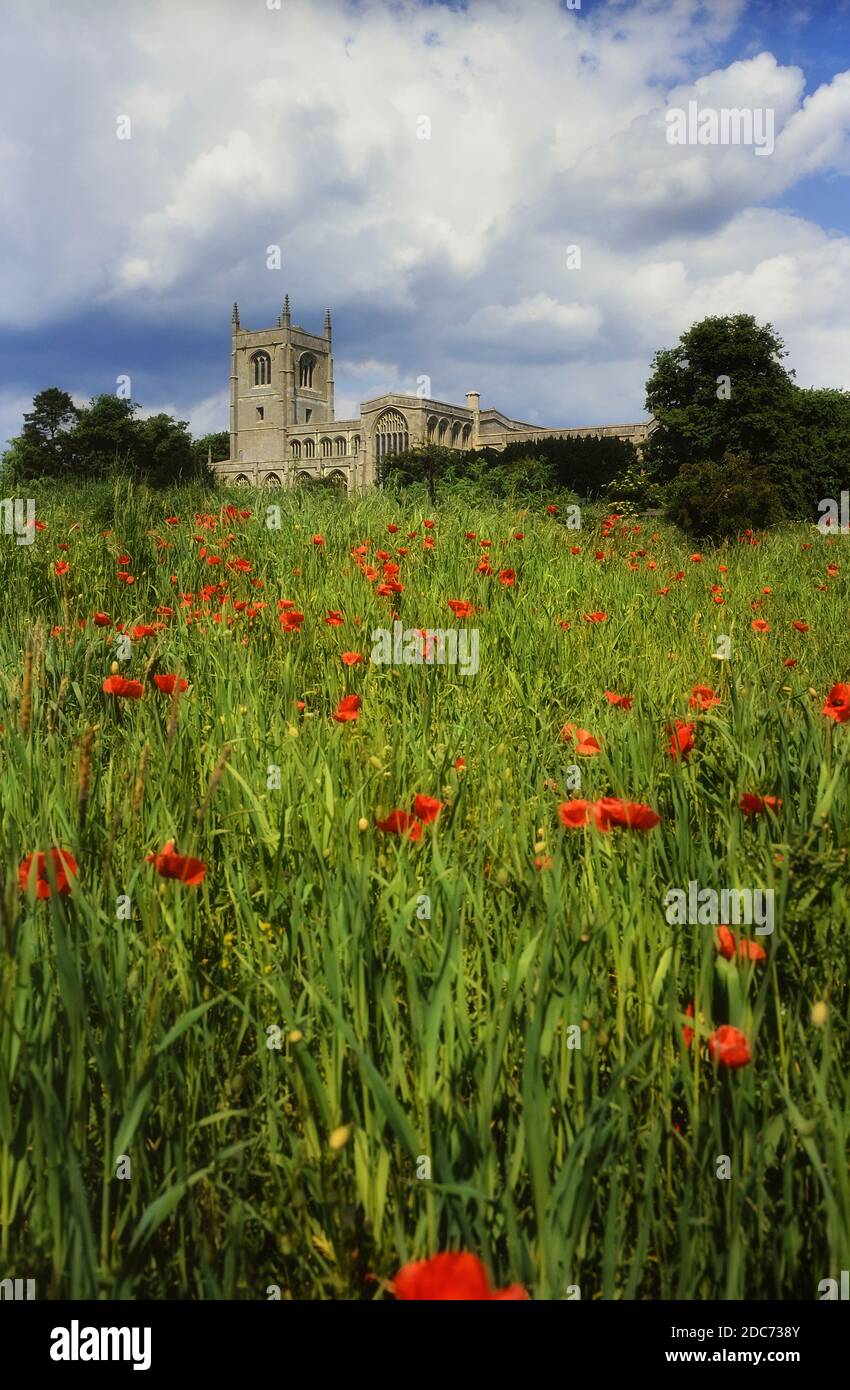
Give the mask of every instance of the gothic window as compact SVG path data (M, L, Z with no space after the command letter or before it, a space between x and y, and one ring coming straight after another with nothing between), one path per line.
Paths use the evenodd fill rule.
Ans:
M253 386L264 386L271 384L271 360L269 354L263 351L258 351L251 358L251 378Z
M451 436L451 447L457 447L458 445L461 431L461 423L455 422L452 427Z
M323 438L321 441L321 453L322 457L330 457L332 452L332 441L328 438Z
M345 474L339 470L333 470L328 476L328 481L333 484L342 491L347 491L348 481Z
M380 458L393 454L398 454L407 450L409 445L408 425L404 416L398 410L387 410L379 418L376 424L375 434L376 438L376 457Z
M337 437L335 441L335 450L337 456L344 456L346 449L346 442L344 437Z
M313 386L313 376L315 365L315 359L310 353L304 353L299 360L299 385L303 388L311 389Z
M439 423L438 434L438 442L443 445L445 442L448 429L448 422L446 419L442 419Z
M242 486L249 485L249 479L245 474L240 474L236 476L235 481L236 485Z
M301 442L298 440L293 440L291 446L291 451L293 459L301 459Z
M277 487L281 486L280 478L275 473L271 473L266 475L263 481L265 487Z
M351 440L350 451L353 456L359 452L360 442L359 436L354 435Z
M428 418L427 429L427 436L429 440L433 441L436 432L437 424L437 419L434 415Z
M472 428L470 423L464 424L462 440L464 449L469 449L471 446L471 440Z
M315 442L311 439L304 440L304 457L311 459L315 457Z

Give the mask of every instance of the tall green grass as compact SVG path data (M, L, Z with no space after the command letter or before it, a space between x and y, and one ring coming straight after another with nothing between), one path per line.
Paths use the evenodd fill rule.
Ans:
M352 500L301 493L165 494L106 487L46 494L38 508L48 527L29 548L0 536L0 860L3 945L0 1008L0 1275L36 1277L40 1297L265 1298L275 1284L286 1298L376 1298L403 1262L445 1248L479 1252L498 1284L519 1280L538 1298L676 1298L816 1298L818 1281L850 1266L847 926L850 731L820 716L825 693L850 670L846 544L801 527L690 560L687 543L666 528L601 540L596 518L577 534L549 516L442 501L434 514L436 549L423 552L421 515L378 493ZM694 879L702 886L773 888L778 918L766 965L740 966L718 957L710 927L668 925L663 894ZM372 627L390 626L393 603L407 627L454 626L448 598L479 604L480 671L370 664ZM96 608L129 625L154 619L158 604L178 609L165 631L136 644L122 675L178 670L193 683L176 707L150 687L141 701L115 702L100 691L114 655L114 636L91 625ZM557 802L609 793L649 803L663 818L649 834L564 829ZM81 869L73 895L38 903L16 884L23 856L54 845L71 849ZM234 598L268 603L256 618L186 624L178 595L222 580ZM378 598L349 553L371 537L373 550L407 544L400 597ZM422 791L446 803L418 845L376 831L374 821ZM200 561L195 517L230 500L253 511L206 540L210 552L250 559L250 575ZM725 1075L707 1061L706 1035L726 1021L746 1031L755 1054L748 1068ZM160 878L145 858L171 840L209 865L199 889ZM684 764L666 756L670 719L696 719L697 748ZM604 751L577 761L559 735L567 719L593 731ZM517 569L515 588L475 573L479 550L466 531L491 539L491 564ZM746 820L737 807L744 790L782 796L780 815ZM686 707L694 683L713 685L723 704L698 718ZM276 600L290 597L306 615L300 633L280 632ZM340 696L355 689L364 701L356 724L331 720ZM682 1045L683 1008L692 999L702 1018L691 1050ZM93 758L87 801L78 797L79 767L88 729ZM732 636L731 661L713 660L717 632ZM27 650L32 664L31 711L21 718ZM117 581L115 557L128 553L134 586ZM605 689L633 695L629 712L608 706ZM567 791L567 768L581 761L581 793ZM279 531L263 525L269 501L283 509ZM365 653L351 672L338 659L346 649ZM726 605L713 604L709 585L723 579ZM772 626L760 637L749 626L757 610ZM719 1155L731 1158L732 1179L716 1178ZM825 1025L810 1021L817 1000L829 1004ZM120 1155L130 1156L132 1178L115 1177ZM343 628L323 623L327 609L344 612ZM267 787L269 766L281 768L281 789Z

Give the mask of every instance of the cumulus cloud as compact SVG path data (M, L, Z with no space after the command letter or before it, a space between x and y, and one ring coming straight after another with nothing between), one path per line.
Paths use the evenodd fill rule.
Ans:
M404 0L289 0L278 10L226 0L77 1L66 8L41 0L6 0L4 40L11 78L0 92L0 200L0 335L79 322L111 336L98 354L131 361L134 333L144 334L147 401L169 399L197 431L226 427L226 327L233 298L253 327L273 322L288 288L297 320L318 329L324 304L334 305L338 415L355 415L359 402L386 390L412 390L426 373L438 398L462 400L468 388L518 417L556 424L638 419L650 355L703 313L749 311L772 321L789 341L800 380L835 381L848 354L842 309L850 296L850 241L774 205L806 178L846 175L850 158L850 72L807 92L805 71L760 51L720 67L717 48L735 34L745 0L665 0L564 9L554 0L490 0L463 8ZM745 147L671 146L665 112L692 100L702 107L770 107L775 121L775 152L762 159ZM166 341L179 327L196 359L183 377L155 361L157 329ZM581 246L581 269L568 268L566 249ZM282 269L269 269L269 247L281 247ZM119 139L121 117L129 118L130 139Z

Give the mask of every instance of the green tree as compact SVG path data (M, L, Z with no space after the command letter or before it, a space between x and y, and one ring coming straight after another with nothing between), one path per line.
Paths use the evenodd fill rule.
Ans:
M708 460L719 462L726 454L747 452L755 463L765 462L781 445L787 426L788 412L796 387L781 360L787 355L783 342L770 325L759 325L751 315L704 318L685 332L675 348L661 350L655 355L646 389L646 407L659 423L643 450L646 462L661 478L672 478L683 465Z
M186 421L176 421L168 414L160 413L134 423L135 429L133 472L155 486L182 483L205 477L207 471L206 454L200 460L196 454Z
M406 487L416 484L425 484L431 502L435 504L437 497L437 483L449 480L458 468L460 455L457 450L433 443L426 443L396 455L391 455L382 460L379 471L379 480L382 485Z
M192 450L200 464L206 465L210 453L213 462L219 462L228 460L230 455L230 436L228 431L218 431L216 432L208 433L192 441Z
M62 476L71 462L73 434L78 418L78 412L69 394L55 386L35 394L32 411L24 413L24 425L20 436L11 441L10 449L4 457L4 464L15 477L22 480L44 476Z
M94 397L89 405L78 412L78 421L73 437L73 468L78 475L90 476L119 471L134 472L137 456L138 430L135 418L138 406L134 401L108 393L104 393Z

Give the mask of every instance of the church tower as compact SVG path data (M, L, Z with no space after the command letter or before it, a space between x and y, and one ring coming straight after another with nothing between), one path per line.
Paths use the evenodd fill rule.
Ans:
M231 332L230 425L230 461L250 467L280 465L288 456L288 434L294 427L330 425L334 420L334 395L331 316L326 310L323 334L312 334L292 322L288 294L275 327L251 331L241 325L237 304L233 306Z

